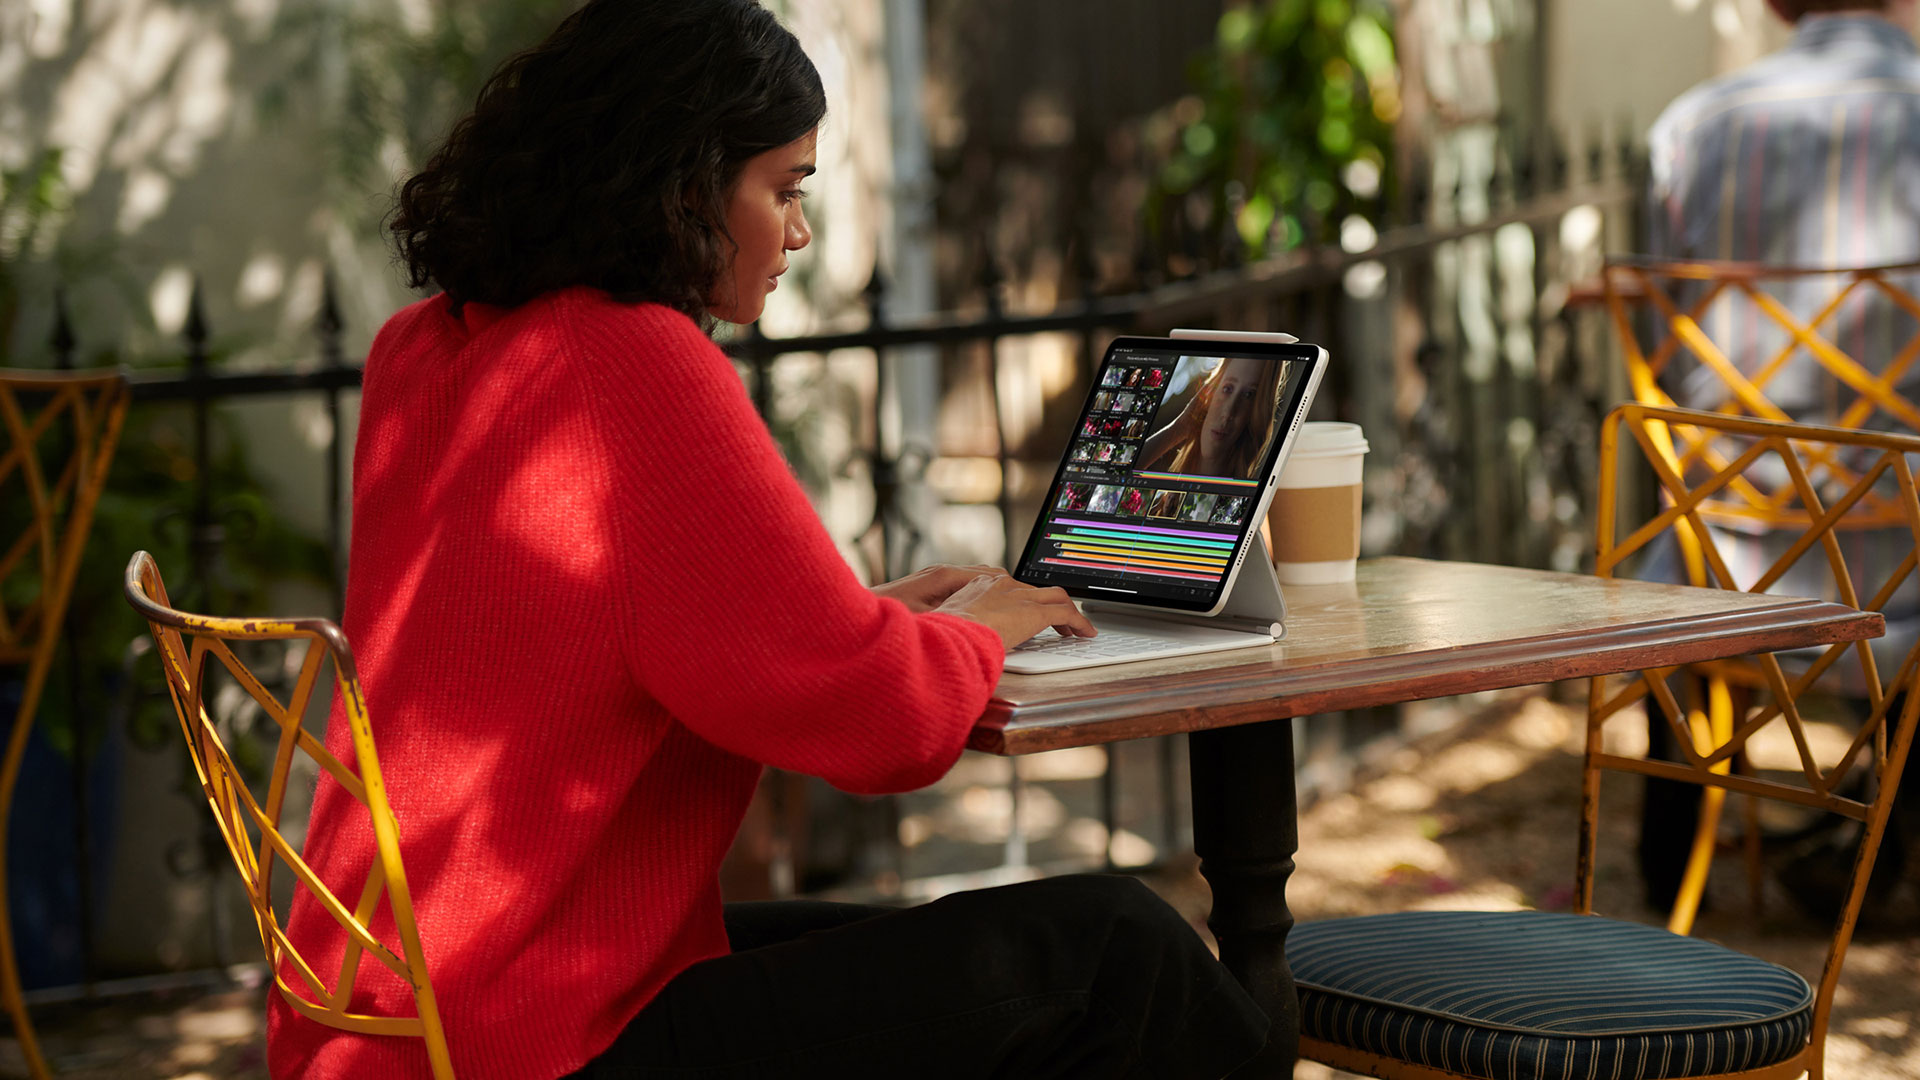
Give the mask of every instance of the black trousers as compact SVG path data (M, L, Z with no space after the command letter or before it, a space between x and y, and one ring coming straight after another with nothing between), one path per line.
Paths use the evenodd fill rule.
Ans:
M778 1078L1185 1078L1218 1080L1263 1046L1268 1020L1178 914L1133 878L1088 875L1056 878L954 895L907 910L801 901L727 905L725 918L734 953L703 962L680 974L636 1017L615 1043L574 1077Z

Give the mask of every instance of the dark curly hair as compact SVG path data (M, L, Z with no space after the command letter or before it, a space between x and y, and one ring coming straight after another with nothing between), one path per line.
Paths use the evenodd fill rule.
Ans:
M487 81L472 113L458 122L422 171L405 181L389 224L413 288L439 287L457 310L468 300L511 308L552 290L581 285L602 289L621 302L658 301L710 326L706 299L737 249L725 225L726 196L746 160L800 138L819 124L827 111L821 79L795 37L754 0L592 0L565 20L544 42L507 60Z
M1807 15L1841 13L1845 12L1866 13L1883 12L1886 8L1886 0L1769 0L1769 4L1783 20L1792 23Z

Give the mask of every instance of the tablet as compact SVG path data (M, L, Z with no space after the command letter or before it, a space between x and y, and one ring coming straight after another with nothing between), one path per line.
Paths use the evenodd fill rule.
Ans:
M1110 343L1013 576L1031 585L1064 587L1072 596L1212 615L1221 609L1271 500L1274 480L1324 373L1328 353L1314 345L1294 342L1120 337Z

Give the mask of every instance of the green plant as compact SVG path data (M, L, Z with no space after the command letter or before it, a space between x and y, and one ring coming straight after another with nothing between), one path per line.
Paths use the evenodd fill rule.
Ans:
M127 687L127 646L147 630L120 596L121 572L134 549L151 549L176 581L190 585L182 597L219 611L251 611L266 607L271 584L291 577L330 584L333 565L324 544L292 527L278 515L236 426L224 423L217 406L212 416L215 441L209 464L214 523L222 538L210 561L213 581L192 582L191 517L198 471L188 434L192 418L185 405L141 405L131 411L91 526L68 612L65 649L60 652L35 722L54 748L65 754L94 747ZM19 345L15 326L30 305L40 305L43 319L55 281L71 285L98 276L125 285L129 277L109 244L73 244L64 234L73 203L61 177L61 150L49 148L18 169L0 172L0 364L46 366L46 344ZM0 489L0 536L17 537L31 516L17 472ZM169 737L170 714L165 698L148 695L133 716L136 738L149 743ZM39 582L30 565L0 585L10 610L17 610L38 591ZM178 354L139 360L107 351L84 358L83 366L147 368L179 362ZM66 460L65 430L57 425L42 441L41 451L48 463ZM214 364L244 343L216 342ZM157 667L136 681L157 682Z
M1391 187L1391 138L1401 107L1391 11L1385 0L1266 0L1223 13L1212 48L1194 61L1192 73L1196 94L1175 106L1159 126L1167 133L1164 162L1148 210L1149 227L1164 233L1183 202L1204 200L1210 225L1225 234L1229 223L1246 256L1256 258L1320 239L1327 226L1355 213L1373 220Z
M57 224L71 204L60 178L61 152L50 148L17 169L0 170L0 359L8 355L15 333L24 289L21 270L30 261L45 257L57 233Z
M68 227L75 215L74 199L63 178L64 149L49 145L16 169L0 170L0 366L30 364L46 353L52 320L50 298L56 282L70 290L101 283L120 295L125 310L144 327L146 307L142 287L119 258L113 238L77 239Z
M190 439L192 413L186 404L137 405L130 416L97 510L75 586L69 619L72 648L66 658L78 658L81 694L51 693L41 718L50 733L85 731L90 746L117 696L133 702L129 731L137 743L151 746L177 737L176 723L163 691L129 698L137 689L158 689L161 678L154 653L131 658L127 648L148 629L122 598L121 582L127 560L136 549L152 551L167 576L177 604L220 614L256 614L274 610L274 585L295 579L326 588L333 583L332 558L324 542L290 524L274 507L273 496L250 463L250 446L216 408L212 416L215 437L206 479L213 494L207 580L197 580L192 515L199 473Z

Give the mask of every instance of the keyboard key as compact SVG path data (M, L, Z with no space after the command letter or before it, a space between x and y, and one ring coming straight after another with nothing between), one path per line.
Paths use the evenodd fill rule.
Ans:
M1016 646L1013 651L1047 655L1128 656L1164 652L1171 647L1179 647L1163 638L1108 630L1093 638L1062 636L1048 631Z

